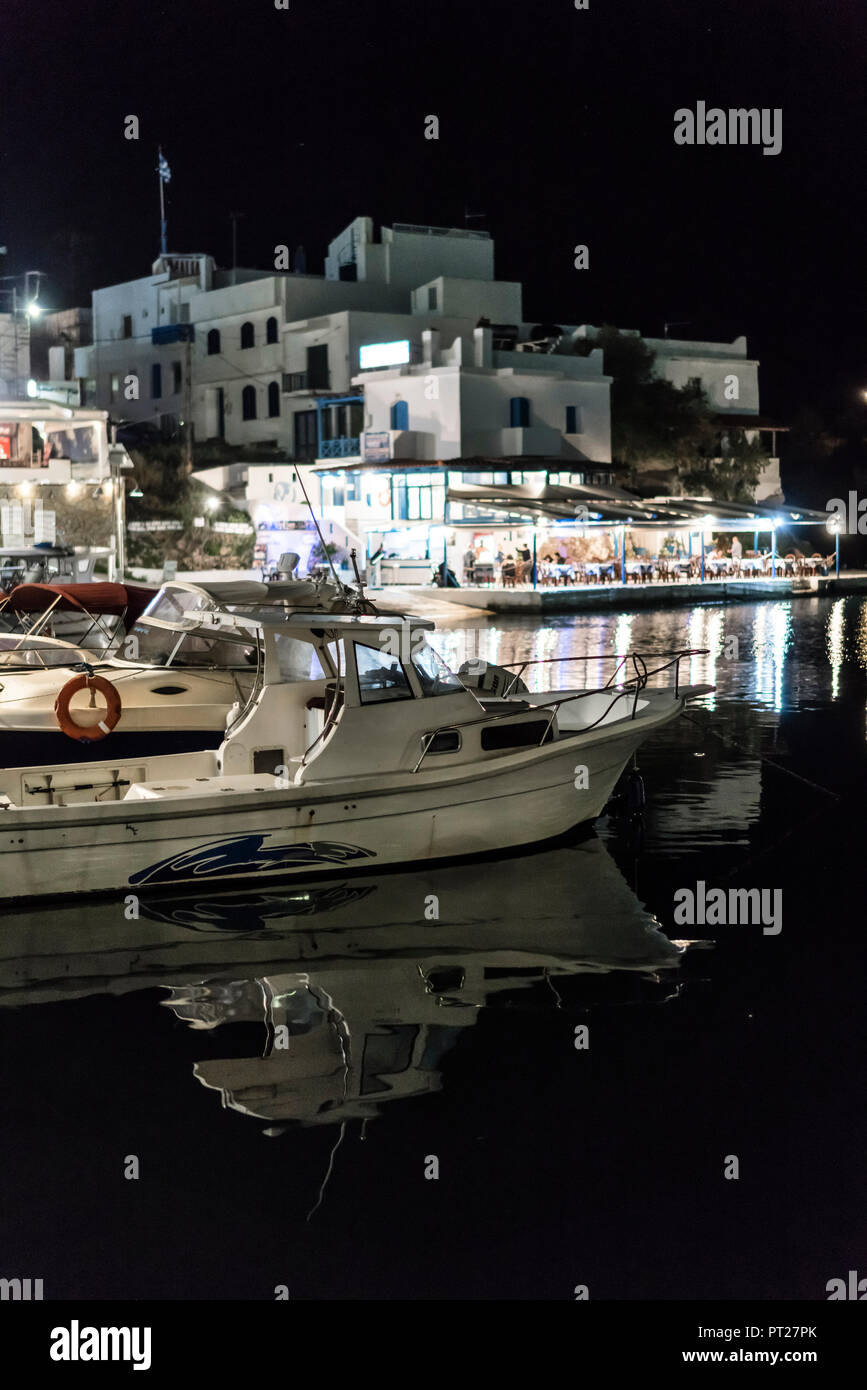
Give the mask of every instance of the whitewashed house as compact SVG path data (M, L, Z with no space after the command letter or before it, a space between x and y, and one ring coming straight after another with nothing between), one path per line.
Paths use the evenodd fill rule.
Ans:
M742 335L728 343L722 342L646 337L641 340L654 354L653 372L655 376L669 381L679 389L693 388L703 393L723 428L727 421L732 429L742 429L749 443L761 439L766 445L768 454L755 491L754 500L760 502L782 497L777 437L785 428L761 418L759 402L758 360L748 356L747 337ZM582 325L566 332L573 338L595 338L600 330L596 326ZM641 338L639 330L621 329L622 333Z

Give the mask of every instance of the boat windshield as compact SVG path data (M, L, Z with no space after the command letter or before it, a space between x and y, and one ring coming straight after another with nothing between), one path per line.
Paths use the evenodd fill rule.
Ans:
M217 603L211 598L202 592L169 587L160 590L143 611L142 618L152 617L165 622L178 622L191 615L202 612L217 612Z
M127 637L122 654L135 661L153 666L192 667L230 669L255 669L257 662L257 642L248 634L226 629L217 629L213 632L182 633L152 626L142 619L132 630L133 645Z
M462 682L452 672L437 652L425 643L412 653L412 662L424 696L432 696L453 693L464 689Z

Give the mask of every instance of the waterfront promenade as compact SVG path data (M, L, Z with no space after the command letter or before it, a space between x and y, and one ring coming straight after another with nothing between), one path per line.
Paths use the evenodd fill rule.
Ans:
M843 571L840 576L792 578L656 582L644 584L621 583L558 587L531 588L463 587L448 589L431 586L390 587L368 591L377 599L398 600L409 611L425 611L434 603L441 612L443 604L452 604L458 609L501 614L549 614L586 613L612 610L629 611L663 607L689 607L699 604L721 604L867 593L867 571Z

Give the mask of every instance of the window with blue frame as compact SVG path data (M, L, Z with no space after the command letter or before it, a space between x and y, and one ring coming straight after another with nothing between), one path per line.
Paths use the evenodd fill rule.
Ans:
M412 521L437 519L442 517L445 497L445 480L441 473L432 474L419 472L404 474L395 474L392 479L393 491L394 519Z
M390 428L393 430L409 430L409 422L408 403L403 400L398 400L392 404L390 414Z
M530 420L530 404L528 399L523 397L510 398L510 428L528 428Z

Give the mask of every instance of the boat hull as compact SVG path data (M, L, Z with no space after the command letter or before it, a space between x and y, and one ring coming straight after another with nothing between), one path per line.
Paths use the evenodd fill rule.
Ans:
M601 735L569 738L447 775L431 772L391 779L363 778L279 789L268 777L253 792L223 796L217 787L200 795L20 810L12 806L0 813L0 888L6 900L177 889L185 885L221 885L372 870L379 866L411 864L535 845L565 834L599 816L631 754L649 734L680 712L682 703L673 699L665 712L650 719L624 720Z

